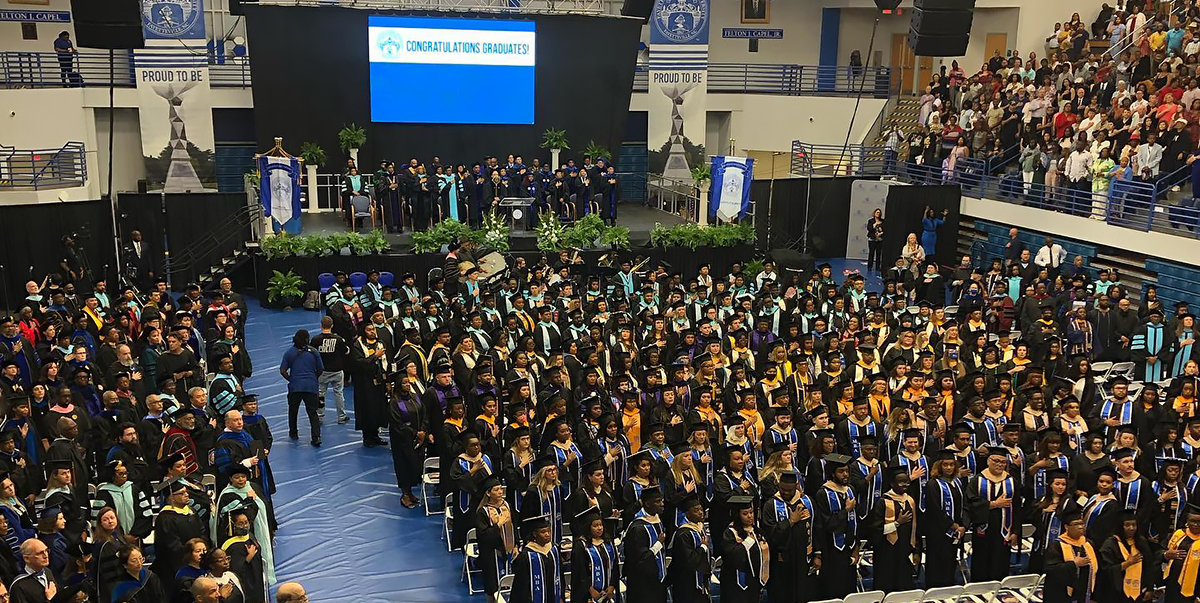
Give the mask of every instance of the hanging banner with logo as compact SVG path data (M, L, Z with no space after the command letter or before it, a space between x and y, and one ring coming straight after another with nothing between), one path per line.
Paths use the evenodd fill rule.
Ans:
M141 10L144 36L146 40L162 39L166 40L193 39L205 40L205 26L203 4L202 0L141 0Z
M711 196L709 212L722 221L727 222L744 217L750 206L750 187L753 176L753 159L741 157L723 156L713 156L711 166Z
M135 73L139 102L139 115L143 154L150 188L170 193L216 191L212 111L208 68L204 55L191 60L179 58L178 53L168 58L159 58L142 50L135 55Z
M690 181L692 168L701 165L705 160L707 71L710 16L709 0L656 0L651 15L650 55L648 101L648 128L649 172L671 178Z
M260 192L264 213L285 230L293 234L300 233L300 181L301 166L299 161L295 158L275 157L263 155L258 158L258 167L260 174Z

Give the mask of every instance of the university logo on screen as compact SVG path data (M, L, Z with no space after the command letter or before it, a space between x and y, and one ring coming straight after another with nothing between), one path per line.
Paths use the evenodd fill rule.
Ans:
M704 42L700 39L706 30L708 14L708 4L703 0L657 0L654 13L654 25L659 34L674 43Z

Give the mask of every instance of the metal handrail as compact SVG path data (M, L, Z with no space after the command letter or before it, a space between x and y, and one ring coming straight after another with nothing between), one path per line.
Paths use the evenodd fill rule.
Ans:
M886 66L862 67L819 65L737 63L708 63L707 68L707 88L709 92L726 93L773 94L795 96L852 96L858 94L861 89L865 97L886 98L895 94L891 81L891 68ZM634 80L634 91L643 92L648 90L650 68L646 65L638 65L635 69Z
M1116 44L1107 49L1106 54L1111 57L1116 57L1133 47L1138 35L1138 33L1161 21L1156 14L1148 15L1146 20L1141 26L1134 30L1126 33Z
M220 56L202 53L198 54L184 51L147 53L130 51L115 53L111 56L106 52L82 52L66 56L51 52L0 51L0 84L12 87L78 87L103 86L136 87L136 67L191 67L208 66L211 86L250 88L249 58L245 56Z
M230 215L223 223L212 229L203 236L190 244L179 252L170 254L166 261L166 272L172 275L192 269L196 262L205 258L211 253L213 249L238 235L243 227L249 226L262 217L262 204L255 203L247 205ZM249 240L255 240L254 228Z
M18 149L14 147L0 145L3 156L0 160L0 188L29 188L36 190L51 186L84 186L87 178L85 148L82 142L71 141L56 149ZM50 185L46 182L50 180L55 180Z

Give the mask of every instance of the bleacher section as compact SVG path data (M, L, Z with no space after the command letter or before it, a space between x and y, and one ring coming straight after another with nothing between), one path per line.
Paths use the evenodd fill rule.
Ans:
M1155 259L1146 259L1145 268L1148 272L1157 273L1156 283L1158 296L1169 311L1176 302L1187 302L1193 305L1200 296L1200 269L1193 268Z
M1005 246L1008 241L1010 227L977 219L974 223L974 229L987 237L972 250L981 252L981 256L971 258L979 265L1004 256ZM1098 254L1097 248L1093 245L1070 240L1054 234L1050 234L1058 244L1062 246L1068 255L1067 262L1073 262L1076 255L1084 256L1084 264L1089 267L1093 277L1097 275L1098 268L1094 268L1090 263ZM1032 255L1036 255L1038 249L1042 247L1047 233L1024 230L1019 230L1018 238L1030 251Z

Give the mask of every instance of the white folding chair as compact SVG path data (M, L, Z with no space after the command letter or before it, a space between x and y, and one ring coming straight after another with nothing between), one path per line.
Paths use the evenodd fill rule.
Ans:
M924 603L956 603L964 588L960 586L936 587L925 591L922 601Z
M1006 577L1002 580L996 594L996 600L1000 601L1014 600L1029 602L1034 591L1042 581L1042 576L1034 574L1024 574Z
M964 586L957 603L992 603L994 597L999 587L999 581L987 581L983 582L969 583Z
M850 594L843 599L843 603L881 603L886 595L883 591L876 590Z
M1117 362L1119 363L1114 363L1106 377L1110 380L1117 376L1123 376L1127 378L1131 378L1136 367L1135 363L1131 362Z
M909 590L905 591L901 591L888 593L883 599L883 603L922 603L925 591L921 590Z
M474 577L482 573L478 566L478 559L479 555L477 539L476 528L470 528L466 535L466 541L463 548L464 553L461 579L466 581L468 586L469 595L472 595L483 592L483 588L477 588Z
M507 595L511 592L514 579L513 575L509 574L501 577L498 586L498 590L495 596L497 603L506 603Z
M1105 378L1107 381L1107 374L1112 368L1114 364L1113 362L1096 362L1091 364L1091 370L1094 375L1100 378Z
M453 508L450 503L449 496L443 500L444 515L443 524L443 534L447 547L448 553L454 550L452 538Z
M428 488L432 487L436 493L440 480L440 457L429 457L423 462L422 471L421 494L425 516L429 516L437 514L441 514L444 510L432 511L429 505L429 501Z

